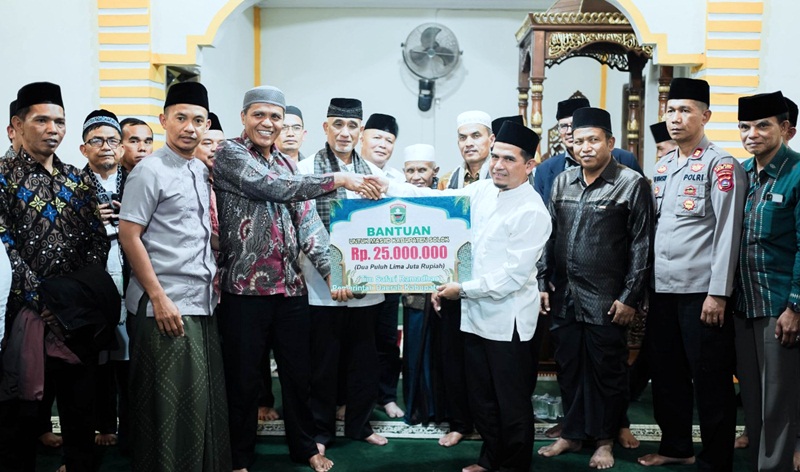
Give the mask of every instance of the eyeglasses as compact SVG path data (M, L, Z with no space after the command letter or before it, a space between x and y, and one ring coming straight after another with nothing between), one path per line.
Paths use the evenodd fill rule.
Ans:
M298 134L303 131L303 126L301 125L293 125L289 126L284 126L281 131L281 134L287 134L290 129L294 134Z
M558 127L559 129L564 131L571 130L572 128L572 124L570 123L561 123L563 124L559 124Z
M105 142L108 144L109 148L114 149L118 148L121 142L121 140L117 138L109 138L105 139L100 137L96 137L89 140L85 143L93 148L102 148Z

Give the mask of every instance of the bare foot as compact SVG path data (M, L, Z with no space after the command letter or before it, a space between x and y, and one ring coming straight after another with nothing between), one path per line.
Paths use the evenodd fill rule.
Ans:
M271 407L261 406L258 409L258 421L271 421L278 420L280 417L276 409Z
M51 432L47 432L39 436L39 441L44 445L48 447L56 448L60 447L63 443L62 437Z
M617 440L623 448L632 449L639 448L640 444L639 440L635 437L629 428L621 428L618 435Z
M336 415L335 414L336 419L340 421L345 421L346 405L342 405L337 408Z
M324 444L320 443L316 443L317 448L320 455L325 456L326 448L326 447Z
M740 449L747 448L749 445L749 438L746 431L745 431L735 439L734 446L735 449Z
M117 434L95 434L95 444L102 446L112 446L117 444Z
M404 413L402 409L394 402L389 402L383 406L386 413L390 418L400 418L404 417Z
M381 446L388 444L388 440L384 437L376 433L373 433L364 440L370 444Z
M456 445L463 439L463 434L455 431L451 431L440 438L438 442L440 446L447 447L451 447Z
M800 451L796 450L794 453L793 458L793 465L794 469L792 469L796 472L800 472Z
M658 454L648 454L638 459L639 464L646 466L655 466L671 464L676 464L689 465L694 464L695 460L694 456L686 458L676 458L665 456Z
M462 472L488 472L488 469L484 468L481 466L477 464L473 464L462 468Z
M597 447L589 462L590 467L598 469L608 469L614 466L613 447L613 440L603 440L601 441L597 441Z
M551 438L553 439L558 438L562 435L561 434L563 427L562 423L558 423L553 426L547 430L544 433L547 438Z
M579 441L568 440L563 438L558 438L552 445L542 447L538 450L538 454L547 457L553 457L566 452L578 452L581 448L581 442Z
M316 472L324 472L328 471L333 467L334 463L329 459L324 456L324 454L319 454L312 456L309 460L309 464L312 469Z

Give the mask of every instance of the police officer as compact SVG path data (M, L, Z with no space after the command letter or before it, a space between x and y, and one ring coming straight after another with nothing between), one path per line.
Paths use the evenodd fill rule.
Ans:
M678 78L672 81L668 98L666 120L669 133L679 146L656 163L653 182L657 216L653 283L646 329L649 337L648 354L652 369L654 415L662 431L662 439L658 453L645 455L638 460L642 465L691 464L696 461L699 469L732 470L736 407L732 378L734 367L733 324L726 312L727 297L732 293L738 257L746 183L744 171L736 159L709 141L704 133L704 126L710 119L708 83L702 80ZM703 447L695 459L691 436L693 400L696 397Z

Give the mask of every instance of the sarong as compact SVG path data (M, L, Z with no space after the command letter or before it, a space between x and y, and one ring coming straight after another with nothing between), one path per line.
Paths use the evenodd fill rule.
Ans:
M129 313L128 324L130 338L130 386L132 470L144 472L228 472L232 471L227 406L222 358L216 316L183 316L185 336L174 339L159 332L155 318L145 316L148 298L145 294L139 304L137 315Z

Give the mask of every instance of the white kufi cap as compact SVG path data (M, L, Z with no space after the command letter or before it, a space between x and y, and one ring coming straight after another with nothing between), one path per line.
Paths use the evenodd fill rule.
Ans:
M435 150L434 146L427 144L416 144L405 147L404 151L404 162L418 161L435 162Z
M488 113L481 111L477 110L473 110L464 112L458 115L457 120L457 128L467 124L480 124L485 126L491 130L492 123L491 125L492 119Z

